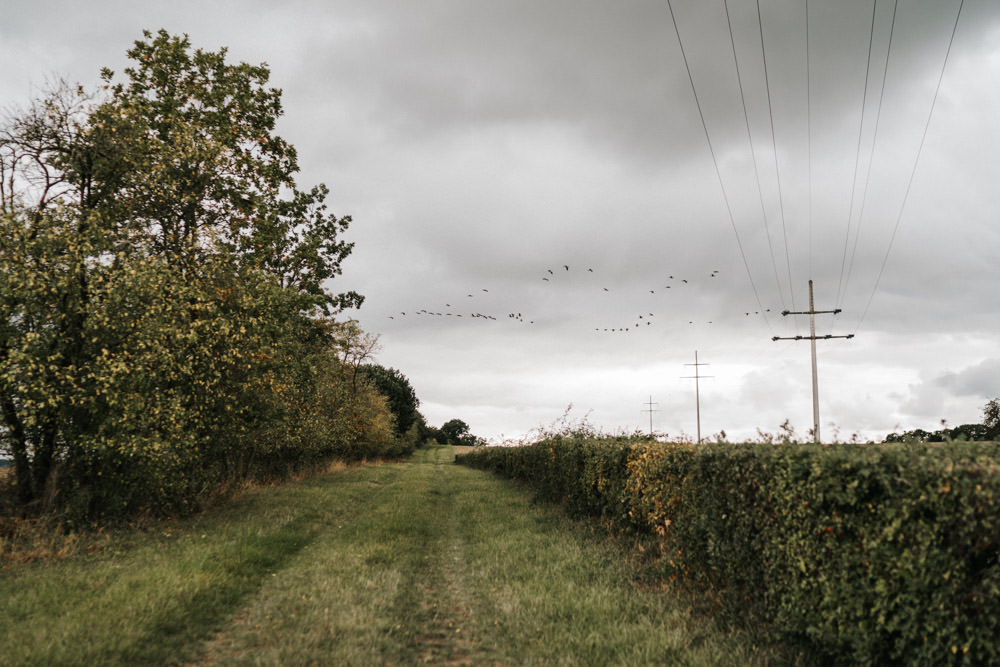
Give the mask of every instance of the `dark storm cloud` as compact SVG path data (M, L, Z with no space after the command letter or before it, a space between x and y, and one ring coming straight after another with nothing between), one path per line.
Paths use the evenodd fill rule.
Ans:
M686 82L676 71L665 77L663 65L675 55L662 3L636 3L623 12L621 6L598 2L523 2L477 3L433 2L429 3L374 3L372 23L375 38L360 45L364 55L350 57L352 71L340 71L358 90L365 91L394 130L407 137L448 134L473 126L519 124L548 124L578 128L598 141L610 141L629 152L668 151L669 126L677 119L671 100ZM325 63L333 69L344 68L343 61Z

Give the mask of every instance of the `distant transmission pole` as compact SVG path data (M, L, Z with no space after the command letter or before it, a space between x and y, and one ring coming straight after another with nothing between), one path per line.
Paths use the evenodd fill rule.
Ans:
M820 426L818 392L817 360L816 353L816 340L821 339L825 340L837 338L851 339L855 334L845 335L831 335L817 336L815 330L815 315L825 313L838 314L842 309L816 311L814 307L813 288L813 282L810 278L809 283L809 311L783 311L781 316L809 314L810 318L810 336L781 337L773 336L772 341L785 340L811 340L812 384L814 428L814 443L820 443Z
M649 419L650 427L649 425L650 436L654 435L653 434L652 417L652 412L660 411L653 408L654 403L652 402L652 398L650 394L649 400L647 404L650 408L641 410L641 412L649 412Z
M695 379L696 383L696 405L697 427L697 441L699 445L701 442L700 411L700 395L699 380L703 378L710 378L715 376L709 376L701 375L698 368L702 365L711 365L706 363L699 363L697 349L695 352L695 362L692 364L684 364L687 366L695 366L695 375L691 376L685 376L681 379Z

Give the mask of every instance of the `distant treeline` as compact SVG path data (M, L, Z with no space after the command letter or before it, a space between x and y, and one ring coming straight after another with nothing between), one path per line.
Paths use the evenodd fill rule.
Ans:
M916 442L938 443L961 440L966 441L992 441L1000 438L1000 433L995 429L983 424L965 424L951 428L945 428L932 432L921 429L915 429L901 433L892 433L887 435L884 442L889 443Z
M951 428L947 428L942 420L943 428L936 431L928 431L921 429L915 429L899 433L890 433L883 442L890 443L908 442L915 443L925 442L930 443L937 443L953 441L1000 441L1000 398L995 398L988 401L983 408L983 422L979 424L966 424Z

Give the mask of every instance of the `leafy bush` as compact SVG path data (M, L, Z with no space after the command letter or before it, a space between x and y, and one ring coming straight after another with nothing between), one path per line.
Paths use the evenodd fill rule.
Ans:
M659 534L665 576L702 589L720 601L720 611L782 639L805 641L830 662L932 664L956 663L995 664L1000 658L1000 472L995 446L971 443L936 445L674 445L633 441L556 439L518 448L486 448L458 457L458 461L529 481L543 497L565 502L572 511L608 516L624 527Z
M295 149L273 132L281 110L280 91L268 87L268 67L226 63L226 52L192 51L188 39L159 32L134 43L122 81L104 69L102 90L94 94L62 84L0 125L0 315L0 452L13 457L15 504L23 511L55 511L71 521L127 516L139 511L174 512L197 506L206 496L249 478L276 477L335 457L353 459L397 454L413 445L400 435L383 396L349 372L372 349L351 323L335 319L345 308L359 306L363 298L352 292L332 294L326 288L353 247L341 238L351 219L327 213L325 185L299 191Z

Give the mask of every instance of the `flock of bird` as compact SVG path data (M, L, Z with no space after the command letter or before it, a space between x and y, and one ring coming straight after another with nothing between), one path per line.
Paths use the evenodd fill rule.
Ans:
M518 312L508 312L502 315L468 309L468 299L476 299L477 295L484 296L490 293L489 289L479 288L461 298L461 304L457 300L437 308L422 308L403 311L387 315L388 319L416 317L421 318L460 318L468 320L507 321L530 326L535 324L535 320ZM618 322L616 326L594 326L594 332L605 333L626 333L654 326L655 314L647 309L623 322ZM572 274L570 265L563 264L554 268L545 268L540 281L553 286ZM669 274L662 282L662 287L647 288L648 293L655 295L659 291L684 288L693 284L689 279ZM714 279L721 273L717 268L708 275L708 279ZM610 294L615 291L606 286L600 286L601 292ZM759 315L760 311L746 311L744 316ZM595 274L594 269L589 267L582 273ZM688 325L701 324L702 321L688 320ZM711 319L703 324L714 324Z

